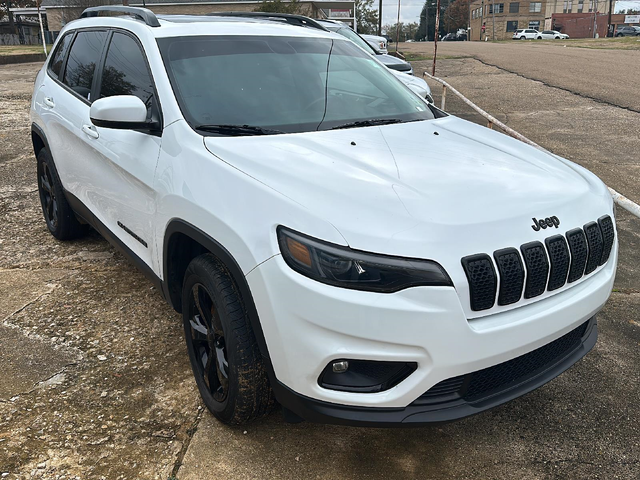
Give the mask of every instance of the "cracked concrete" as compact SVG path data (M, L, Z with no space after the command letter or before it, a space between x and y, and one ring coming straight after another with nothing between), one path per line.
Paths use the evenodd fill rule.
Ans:
M48 233L42 219L35 186L35 166L29 144L28 113L31 86L38 64L0 67L0 370L0 474L9 473L5 478L79 479L334 478L468 478L472 479L571 478L637 478L640 455L640 411L635 407L640 394L640 278L640 221L620 210L617 218L622 254L614 293L599 318L600 338L592 354L544 388L495 410L449 425L406 430L361 429L309 424L286 425L278 413L244 428L223 427L202 407L189 368L179 315L172 311L144 277L95 233L75 242L56 242ZM488 111L542 145L592 169L615 188L636 201L640 198L637 156L637 113L598 103L467 58L439 62L439 73ZM478 118L451 97L448 110L472 120ZM599 97L614 102L627 87L608 82L616 92ZM517 71L528 77L542 64L537 60L534 67ZM537 55L524 44L519 54ZM415 63L417 72L427 63Z

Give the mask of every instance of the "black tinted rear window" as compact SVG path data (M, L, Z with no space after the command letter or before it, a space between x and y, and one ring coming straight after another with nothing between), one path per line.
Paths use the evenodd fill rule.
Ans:
M83 97L91 100L90 95L96 66L99 61L106 39L107 33L104 31L86 31L78 33L70 51L65 71L63 83Z
M55 51L49 64L49 70L56 78L59 76L65 56L69 48L73 34L74 33L65 34L58 44Z

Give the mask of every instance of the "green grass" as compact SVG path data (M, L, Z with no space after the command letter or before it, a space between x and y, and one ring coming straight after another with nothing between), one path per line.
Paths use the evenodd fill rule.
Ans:
M419 53L409 52L405 54L405 59L410 62L417 61L424 61L433 60L433 55L426 55ZM470 56L464 55L446 55L438 54L436 59L440 60L455 59L467 58Z
M8 46L0 46L0 56L10 55L33 54L44 53L42 45L26 45ZM49 52L51 48L51 45L47 45L47 51Z

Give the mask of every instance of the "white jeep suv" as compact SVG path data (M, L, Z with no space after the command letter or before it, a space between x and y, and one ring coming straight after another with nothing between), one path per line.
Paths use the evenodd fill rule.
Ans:
M183 318L187 346L197 385L207 406L220 421L238 425L268 413L278 400L288 421L308 420L361 425L408 424L448 421L485 410L537 388L570 367L590 350L597 338L595 315L609 298L616 270L617 246L612 199L602 181L585 169L484 127L447 115L411 92L380 63L340 35L263 20L216 17L156 16L148 10L129 7L94 7L64 28L36 80L31 108L33 144L37 160L39 194L47 227L59 241L78 237L90 224L144 271ZM122 17L97 16L101 12L130 14Z

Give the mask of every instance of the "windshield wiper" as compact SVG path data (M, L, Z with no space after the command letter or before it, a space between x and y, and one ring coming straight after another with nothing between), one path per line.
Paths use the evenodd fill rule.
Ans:
M393 118L389 119L372 119L356 121L336 126L330 129L336 129L353 128L371 126L401 123L404 121L400 119Z
M217 133L235 136L264 135L282 134L282 131L244 124L245 125L223 124L218 125L206 124L198 125L194 127L196 130L200 130L212 133Z

